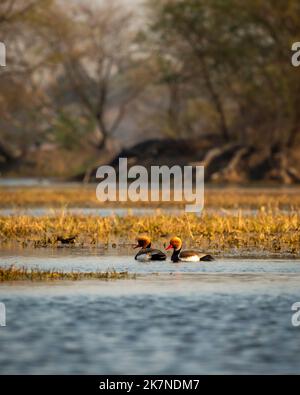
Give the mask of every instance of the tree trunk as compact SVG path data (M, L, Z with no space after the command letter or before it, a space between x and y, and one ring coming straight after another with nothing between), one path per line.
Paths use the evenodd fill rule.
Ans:
M18 155L13 153L11 149L0 139L0 156L4 158L4 162L8 163L14 161L16 158L17 160Z
M106 148L108 136L108 133L105 126L103 121L101 117L97 115L96 120L96 125L94 133L96 138L96 145L97 149L101 151L102 150Z
M200 55L199 57L203 74L203 75L208 91L210 94L216 110L218 114L219 118L220 128L224 141L227 142L229 141L229 132L227 124L224 110L223 105L221 99L219 95L215 89L212 81L211 78L209 70L207 67L205 59Z
M272 147L271 154L271 170L269 174L270 178L281 182L285 184L291 184L300 182L300 176L298 171L289 164L289 157L288 150L287 146L276 144Z
M290 131L287 143L287 148L292 148L294 145L296 141L296 139L300 129L300 126L298 121L298 119L292 127Z
M175 137L178 137L180 134L180 108L179 99L180 101L179 93L179 89L176 83L170 83L169 85L168 83L169 91L169 104L167 114L168 112L168 123L170 128L172 132L174 132Z
M228 163L224 168L219 171L214 173L211 177L213 181L231 182L235 182L246 181L245 175L241 174L240 164L251 151L251 148L247 146L243 146L241 147L237 147L236 151L233 154Z

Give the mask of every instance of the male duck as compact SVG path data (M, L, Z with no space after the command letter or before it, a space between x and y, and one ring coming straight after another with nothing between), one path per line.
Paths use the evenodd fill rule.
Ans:
M190 262L209 261L213 261L214 259L211 255L207 254L204 254L198 251L192 250L182 250L182 242L180 238L178 237L173 237L170 241L170 245L165 250L169 250L173 248L173 253L170 259L174 262Z
M138 244L133 248L141 248L141 250L136 254L135 259L139 261L143 261L143 262L152 260L153 261L159 261L166 260L166 254L160 250L151 248L151 241L149 237L147 236L141 236L137 238L137 242Z

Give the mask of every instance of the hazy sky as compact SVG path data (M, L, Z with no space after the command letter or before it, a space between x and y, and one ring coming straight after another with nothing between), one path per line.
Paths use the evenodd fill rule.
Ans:
M120 130L116 132L115 137L120 141L123 146L129 146L136 142L144 139L144 136L142 136L137 132L135 127L133 127L131 120L126 117L121 125ZM145 0L114 0L118 3L130 6L130 7L135 8L141 11L142 7L138 8L139 4L145 3ZM75 2L83 3L87 1L90 3L102 3L109 2L112 0L71 0ZM137 18L135 18L135 23L138 21L143 21L143 18L140 12L136 13ZM153 138L157 137L155 130L152 135L148 134L148 138ZM69 2L70 0L61 0L64 1Z

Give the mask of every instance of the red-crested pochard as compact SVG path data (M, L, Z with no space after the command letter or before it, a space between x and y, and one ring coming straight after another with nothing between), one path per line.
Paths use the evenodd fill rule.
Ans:
M151 241L149 237L147 236L141 236L137 238L137 242L138 244L133 248L141 248L141 250L136 254L135 259L136 260L144 262L147 261L159 261L166 260L166 254L160 250L151 248Z
M190 262L209 261L213 261L214 259L211 255L207 254L204 254L198 251L192 250L182 250L182 242L180 238L178 237L173 237L170 241L170 243L166 250L169 250L173 248L173 253L170 259L174 262Z

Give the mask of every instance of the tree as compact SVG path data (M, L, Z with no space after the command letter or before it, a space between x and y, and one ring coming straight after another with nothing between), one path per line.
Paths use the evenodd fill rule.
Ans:
M143 59L139 58L139 53L135 41L136 32L133 27L133 14L123 9L116 1L100 6L80 5L68 10L62 9L52 16L47 26L42 31L44 38L51 46L53 53L53 63L58 66L56 77L60 84L56 86L56 97L66 104L74 105L79 116L85 118L88 123L94 122L94 134L96 138L94 142L98 149L108 148L110 140L123 121L130 106L144 88L146 79Z
M275 178L288 182L300 179L289 163L287 152L298 140L299 128L299 113L298 109L300 74L290 64L290 50L292 42L297 40L300 11L299 1L290 0L284 2L258 0L241 2L237 0L212 0L208 2L204 0L153 0L149 2L152 12L153 23L149 35L165 49L169 47L170 51L162 51L160 56L164 57L171 55L175 62L185 62L185 72L190 77L185 83L190 94L185 100L195 102L206 101L216 113L215 124L224 143L224 150L219 149L213 153L214 161L221 158L220 163L224 167L224 154L228 165L213 174L214 178L237 176L239 167L243 162L246 173L259 176L258 168L263 178L268 171ZM253 153L260 151L261 160L252 162ZM198 118L207 119L207 112L199 110ZM210 151L203 162L213 163Z
M15 22L15 21L25 17L26 18L30 12L35 11L39 7L43 6L47 3L49 3L49 0L2 0L0 6L0 24L10 24Z
M36 28L42 21L53 2L49 0L33 1L25 1L3 0L0 6L0 27L1 39L7 47L7 67L0 67L0 76L1 80L0 91L0 157L3 168L8 167L22 159L30 146L44 131L45 123L39 118L43 111L44 94L39 83L46 55L36 34Z

